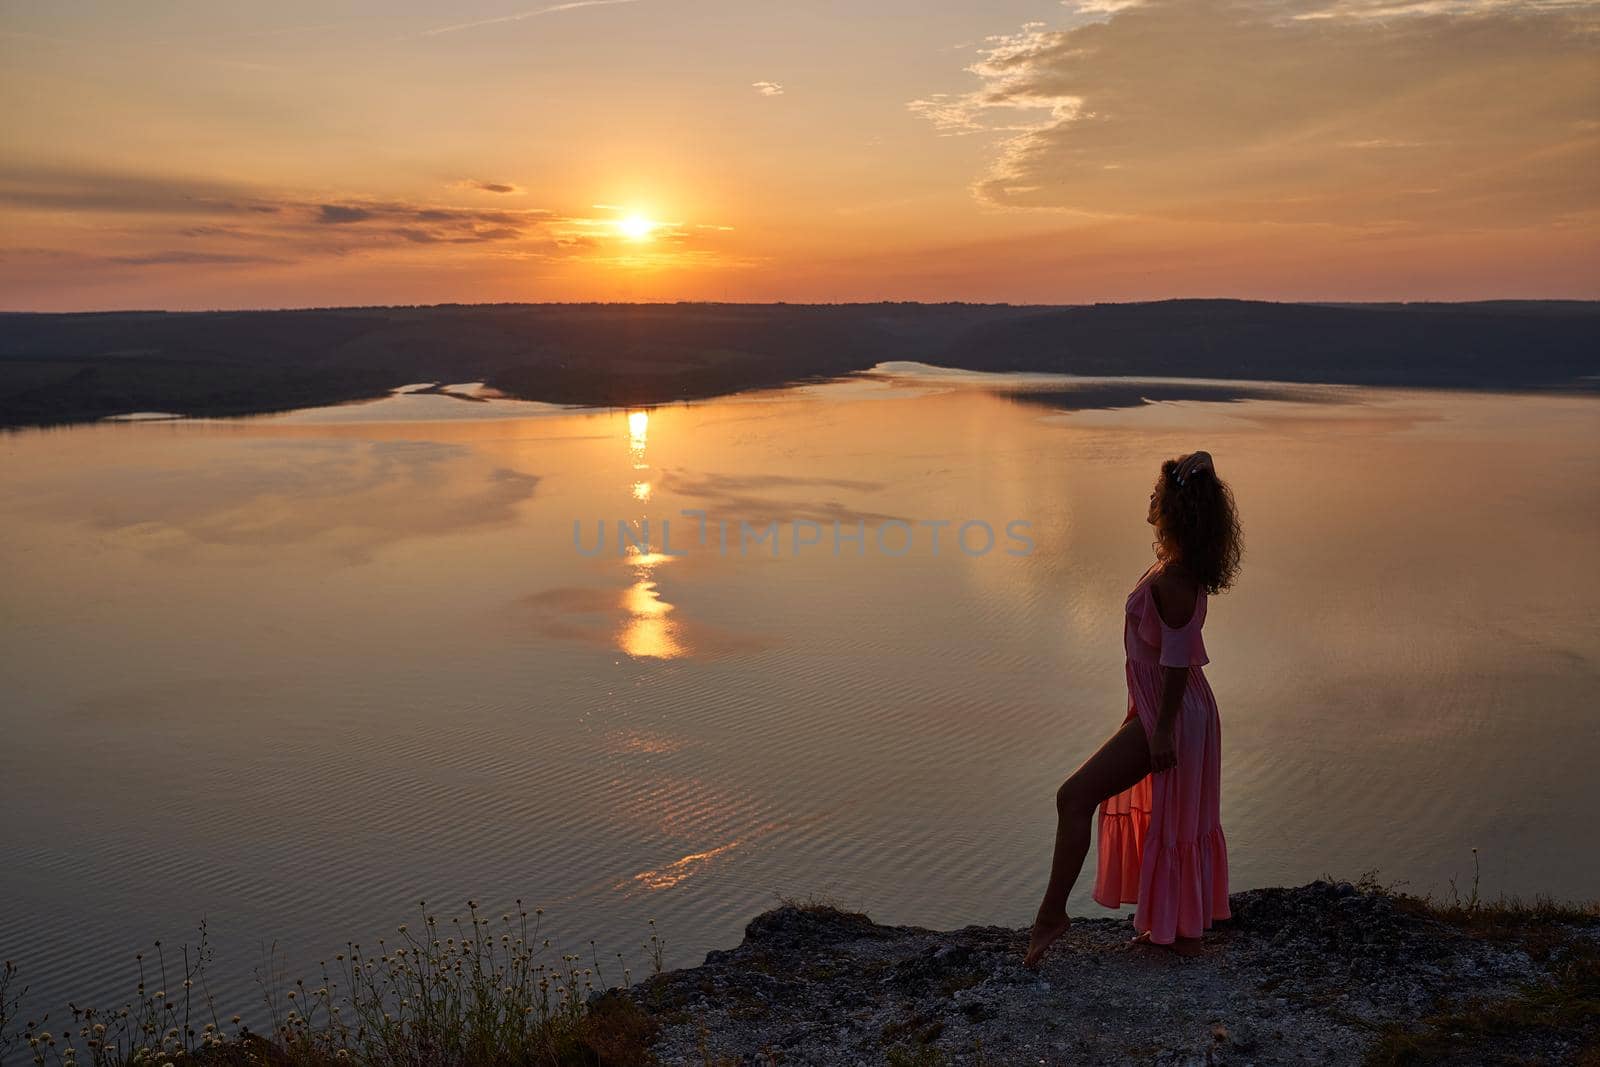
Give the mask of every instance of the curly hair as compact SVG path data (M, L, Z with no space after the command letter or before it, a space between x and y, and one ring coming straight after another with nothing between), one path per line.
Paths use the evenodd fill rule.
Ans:
M1159 561L1178 564L1191 573L1208 594L1217 594L1231 587L1238 573L1242 552L1242 535L1232 491L1208 466L1198 469L1180 485L1175 476L1187 455L1166 460L1156 481L1153 505L1157 538L1154 545Z

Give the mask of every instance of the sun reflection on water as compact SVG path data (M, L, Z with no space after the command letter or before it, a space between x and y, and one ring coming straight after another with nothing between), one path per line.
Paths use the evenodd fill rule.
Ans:
M648 442L649 412L645 410L636 410L628 413L627 420L629 436L629 449L634 461L634 470L648 469L645 459L645 450Z
M642 551L630 546L624 562L633 572L634 582L623 594L622 605L626 617L617 631L617 643L621 650L634 657L664 659L678 658L686 654L686 650L675 634L675 628L670 617L674 605L661 598L654 570L673 558L662 553ZM627 421L629 455L635 472L650 470L646 455L649 426L649 412L644 409L628 412ZM641 478L633 483L630 496L637 502L649 501L651 483Z
M631 656L664 659L678 658L684 654L684 649L674 636L670 614L674 607L661 599L648 568L640 568L635 583L623 594L624 609L628 616L618 633L618 645Z

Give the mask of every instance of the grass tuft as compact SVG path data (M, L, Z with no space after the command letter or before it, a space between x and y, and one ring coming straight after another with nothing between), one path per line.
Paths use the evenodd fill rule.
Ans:
M202 923L198 944L172 954L157 941L152 955L139 954L136 994L122 1005L110 1010L70 1005L70 1018L53 1026L48 1016L14 1034L17 970L9 964L0 973L0 1062L11 1063L10 1051L21 1046L36 1067L424 1067L638 1067L655 1062L650 1050L657 1024L605 976L591 941L589 954L558 954L540 931L543 911L522 908L491 921L471 900L463 917L442 921L422 904L416 922L402 925L372 948L349 942L312 980L284 981L273 959L259 979L272 1031L255 1034L238 1014L223 1018L205 985L211 952ZM654 935L645 947L657 972L660 968L660 941ZM618 962L623 986L631 983L631 973Z
M1574 942L1548 980L1530 984L1514 995L1498 999L1475 998L1419 1021L1419 1028L1396 1023L1382 1029L1366 1058L1367 1067L1406 1067L1417 1064L1451 1063L1490 1047L1507 1050L1544 1047L1554 1043L1582 1050L1585 1064L1600 1064L1600 951L1591 941ZM1508 1051L1504 1062L1520 1062L1515 1053ZM1525 1058L1537 1063L1537 1056Z
M1543 1062L1538 1049L1554 1046L1579 1049L1576 1062L1586 1067L1600 1067L1600 943L1573 931L1600 923L1600 901L1563 902L1541 894L1529 901L1503 894L1491 900L1481 895L1478 850L1473 848L1474 876L1465 894L1452 878L1448 897L1405 893L1393 886L1378 885L1374 872L1364 873L1357 887L1386 894L1403 910L1448 924L1480 939L1514 943L1534 959L1550 963L1549 976L1501 998L1467 998L1412 1025L1398 1022L1381 1028L1364 1061L1370 1067L1449 1063L1474 1055L1481 1059L1487 1047L1503 1050L1499 1060L1509 1063Z

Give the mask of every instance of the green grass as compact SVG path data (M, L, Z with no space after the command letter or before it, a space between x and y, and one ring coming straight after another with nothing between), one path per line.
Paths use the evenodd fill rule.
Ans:
M1503 893L1492 899L1482 895L1478 850L1473 848L1474 875L1465 893L1452 878L1447 896L1430 893L1418 895L1405 892L1396 885L1381 886L1373 872L1364 873L1356 884L1360 890L1381 892L1391 898L1401 910L1447 923L1477 937L1500 941L1515 941L1536 959L1547 959L1551 950L1565 943L1569 936L1567 927L1600 923L1600 900L1568 902L1540 894L1529 900Z
M271 1032L253 1033L238 1015L222 1016L206 987L211 952L202 923L198 945L171 954L157 942L152 956L138 956L139 979L133 997L114 1009L72 1006L69 1019L17 1026L18 972L9 962L0 973L0 1062L11 1063L18 1050L37 1067L326 1067L359 1063L371 1067L631 1067L655 1062L649 1050L657 1024L604 976L598 955L558 954L540 933L541 912L521 908L492 922L470 901L464 917L442 922L422 905L417 923L399 925L395 939L381 938L374 949L350 942L313 980L285 981L271 963L262 985ZM660 971L662 943L654 933L644 947L653 968ZM623 986L632 975L618 965Z
M1454 1063L1471 1054L1474 1062L1545 1063L1541 1053L1518 1051L1564 1044L1579 1067L1600 1067L1600 946L1592 939L1576 935L1573 930L1600 923L1600 901L1562 902L1541 894L1530 901L1503 894L1491 899L1482 896L1478 850L1473 848L1474 876L1465 894L1452 879L1448 896L1416 895L1380 885L1370 871L1357 883L1362 890L1386 893L1403 910L1449 924L1476 938L1517 944L1533 959L1550 963L1550 977L1526 985L1510 996L1495 998L1467 998L1414 1024L1393 1023L1380 1029L1364 1060L1369 1067Z
M1574 942L1547 981L1530 984L1510 997L1468 999L1446 1011L1423 1018L1416 1027L1393 1024L1380 1031L1365 1060L1369 1067L1400 1067L1404 1065L1452 1063L1472 1053L1484 1061L1490 1048L1507 1050L1496 1058L1505 1063L1539 1063L1537 1056L1521 1057L1515 1050L1521 1047L1537 1047L1559 1041L1576 1051L1576 1062L1586 1067L1600 1067L1600 952L1591 942Z

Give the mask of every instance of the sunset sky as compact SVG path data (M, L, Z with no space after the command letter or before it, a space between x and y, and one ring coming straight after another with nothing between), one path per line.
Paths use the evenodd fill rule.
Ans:
M1490 297L1600 297L1600 3L1293 0L1282 2L1035 0L737 3L730 0L589 0L541 5L514 0L89 3L4 0L0 4L0 308L50 310L565 300L994 300L1055 303L1217 295L1282 299L1468 299Z

